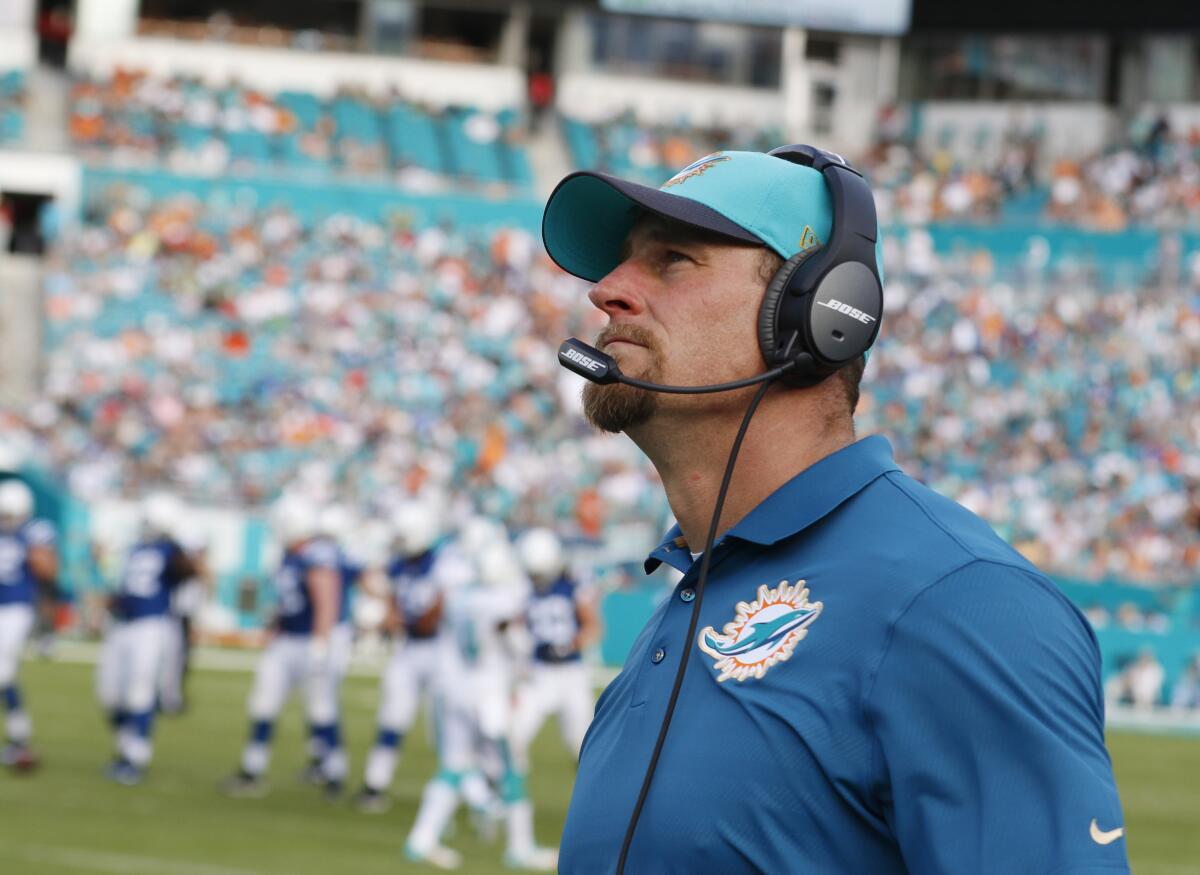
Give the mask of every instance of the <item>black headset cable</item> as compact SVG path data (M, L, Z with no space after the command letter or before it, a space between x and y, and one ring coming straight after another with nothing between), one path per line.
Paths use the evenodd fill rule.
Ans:
M648 764L638 797L627 827L616 870L616 875L623 875L634 834L655 772L681 689L689 659L692 641L695 637L717 529L739 450L751 420L765 394L774 382L774 378L762 383L748 406L732 446L718 494L706 539L697 581L689 626L671 693L651 758Z

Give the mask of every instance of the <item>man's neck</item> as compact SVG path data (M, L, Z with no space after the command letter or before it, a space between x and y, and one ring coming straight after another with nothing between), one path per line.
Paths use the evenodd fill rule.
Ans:
M808 467L855 441L851 419L830 423L820 415L811 415L796 399L774 389L763 399L742 443L715 535L719 536L740 521L772 493ZM667 497L687 545L693 551L703 550L725 467L745 409L722 415L661 417L629 434L655 466L664 485Z

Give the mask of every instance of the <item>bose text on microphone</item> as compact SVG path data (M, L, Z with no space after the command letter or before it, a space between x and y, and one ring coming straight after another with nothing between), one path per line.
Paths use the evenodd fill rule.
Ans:
M595 383L604 384L620 381L620 372L615 359L597 349L573 337L561 343L558 352L558 358L561 365L587 379Z

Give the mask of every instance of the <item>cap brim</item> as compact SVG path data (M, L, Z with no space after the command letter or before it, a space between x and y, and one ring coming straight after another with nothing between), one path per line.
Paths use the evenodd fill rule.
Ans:
M591 282L597 282L621 263L621 252L629 232L643 211L651 213L742 242L762 244L760 239L715 210L695 200L593 171L579 171L566 176L552 192L543 215L542 234L545 247L551 258L567 272Z

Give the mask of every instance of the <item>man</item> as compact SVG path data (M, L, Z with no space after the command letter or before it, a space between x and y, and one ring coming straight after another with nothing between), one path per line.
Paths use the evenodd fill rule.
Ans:
M727 458L755 388L701 396L654 394L624 384L586 386L584 412L598 428L627 434L656 466L677 522L646 565L670 564L684 575L632 647L623 671L602 694L585 743L562 842L560 871L568 875L616 872L680 663L687 669L624 861L627 872L944 874L1128 872L1120 806L1104 741L1098 648L1085 619L1046 578L969 512L902 474L882 436L856 440L853 418L864 361L861 354L805 388L771 385L746 432L717 528L695 635L687 635L706 539ZM697 161L656 190L595 173L572 174L548 201L542 230L549 253L563 268L594 283L589 299L609 318L596 343L630 377L663 384L703 385L747 379L766 371L760 309L785 258L793 268L824 242L834 253L834 203L847 204L845 165L825 152L819 170L774 155L727 151ZM855 199L853 231L874 241L877 234L869 192ZM848 336L873 315L841 303L835 330ZM854 275L878 285L878 269L860 256ZM808 290L796 302L826 301Z
M527 681L519 689L514 720L514 743L519 763L524 767L530 746L548 715L557 715L564 744L577 759L594 707L594 698L588 667L582 662L582 651L598 638L599 622L595 605L588 593L567 571L563 547L557 536L550 529L536 528L523 534L517 541L517 553L532 585L524 619L532 641L532 663Z
M31 490L20 480L10 479L0 483L0 691L6 711L5 733L6 745L0 753L0 762L19 772L36 767L37 758L31 746L32 723L24 705L17 677L22 652L34 623L34 609L39 589L52 592L56 585L58 566L55 549L56 535L53 525L45 520L33 518L34 500Z
M391 807L388 793L405 738L414 723L422 699L430 699L441 674L446 670L446 643L441 631L446 585L446 564L437 548L439 533L436 508L415 500L401 505L392 516L395 554L387 567L389 616L387 624L392 634L404 633L394 644L382 678L376 740L366 762L363 787L356 797L356 807L367 813L382 813Z
M141 783L152 756L152 736L159 686L169 634L171 597L176 588L195 573L194 567L171 533L182 519L182 504L167 494L152 494L141 504L141 535L128 553L115 594L108 601L112 621L105 637L97 669L97 695L115 733L116 753L106 773L111 780L129 786Z
M343 622L342 559L334 542L319 537L319 520L316 506L300 495L284 495L273 509L273 529L285 551L274 579L278 603L272 638L261 656L249 702L251 727L238 772L224 782L223 789L231 796L260 797L268 791L266 780L275 721L294 690L303 689L311 739L320 746L316 772L330 797L340 792L348 766L341 740L339 713L340 682L347 666L351 642L349 627Z

